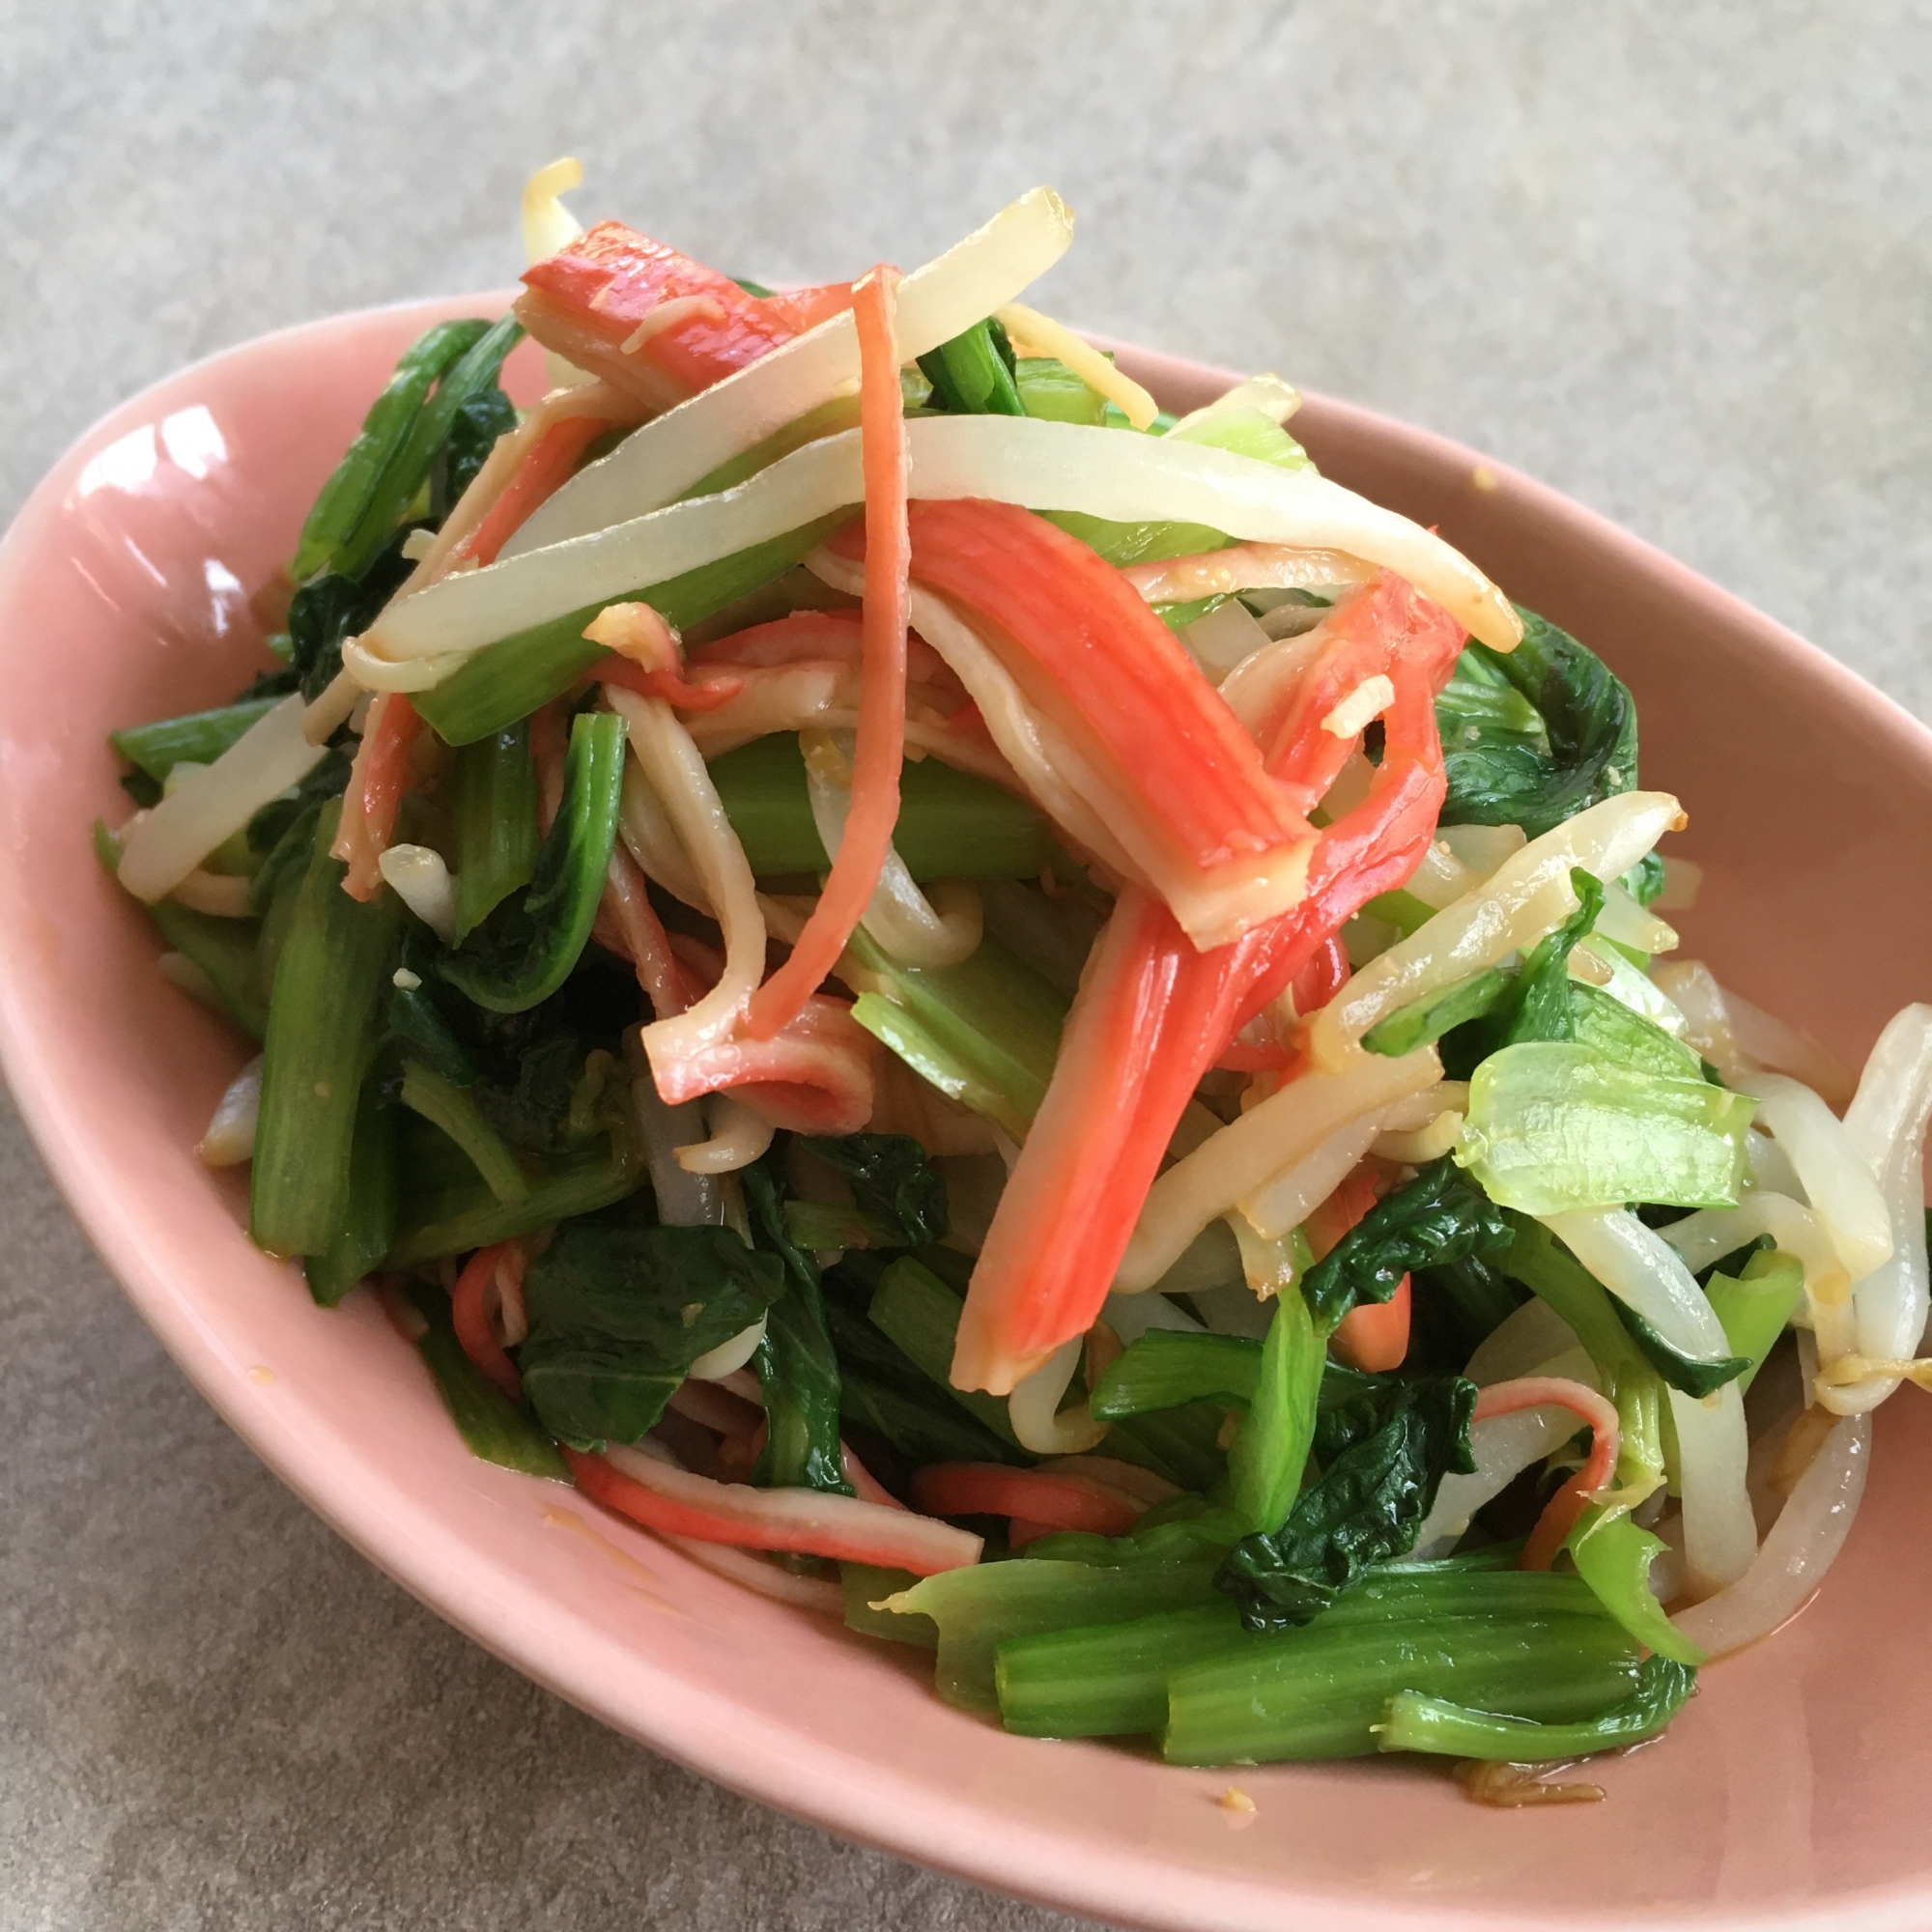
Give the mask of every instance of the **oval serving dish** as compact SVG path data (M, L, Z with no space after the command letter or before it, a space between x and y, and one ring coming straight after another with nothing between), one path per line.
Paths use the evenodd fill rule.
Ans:
M0 1051L14 1094L80 1222L147 1321L209 1400L282 1478L370 1559L491 1651L612 1726L740 1792L910 1859L1118 1923L1184 1928L1764 1927L1902 1928L1932 1924L1932 1846L1920 1811L1932 1776L1932 1542L1919 1529L1932 1406L1911 1396L1884 1407L1864 1511L1819 1602L1775 1639L1715 1668L1662 1743L1592 1768L1609 1802L1512 1813L1476 1807L1439 1768L1377 1761L1213 1772L1167 1769L1135 1749L1015 1739L935 1701L928 1661L745 1592L563 1490L469 1460L420 1365L365 1293L327 1313L243 1237L243 1183L205 1173L191 1150L244 1047L155 972L158 941L91 857L90 821L126 815L104 734L116 725L223 700L260 660L245 594L285 559L305 509L405 345L437 318L501 310L503 295L356 313L259 339L161 382L96 425L42 483L0 547ZM1598 517L1446 441L1347 406L1311 399L1293 427L1327 474L1440 530L1518 598L1579 636L1632 685L1640 706L1645 783L1678 791L1692 818L1673 846L1705 867L1684 950L1857 1065L1888 1014L1931 989L1932 733L1818 651ZM1171 408L1194 408L1234 379L1202 366L1126 350L1121 359ZM1885 948L1853 966L1834 909L1859 905ZM542 376L528 345L511 362L512 391L527 403ZM1232 1780L1254 1799L1252 1817L1216 1804Z

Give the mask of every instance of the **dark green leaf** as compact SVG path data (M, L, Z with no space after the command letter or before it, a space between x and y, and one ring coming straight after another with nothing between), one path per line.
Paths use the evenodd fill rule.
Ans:
M614 713L584 713L573 721L564 789L555 819L539 851L530 886L520 899L505 900L441 965L442 976L478 1005L499 1012L520 1012L540 1004L562 986L582 952L596 916L614 841L623 770L624 725Z
M952 412L980 412L1020 415L1027 413L1014 380L1012 353L1003 328L989 317L918 359L920 370L933 385L933 403Z
M740 1171L756 1240L781 1261L788 1284L768 1312L766 1331L754 1356L767 1420L767 1441L759 1461L755 1479L766 1486L810 1488L841 1494L854 1493L843 1473L839 1425L841 1401L839 1365L831 1338L818 1269L811 1257L791 1240L783 1218L783 1137L762 1158Z
M382 1100L374 1077L364 1085L358 1103L350 1156L350 1183L345 1199L345 1213L326 1250L304 1258L304 1276L313 1299L322 1306L334 1307L380 1264L394 1241L398 1193L395 1112Z
M1532 839L1583 809L1635 786L1637 774L1637 716L1628 689L1582 644L1533 613L1523 610L1524 637L1517 650L1504 656L1477 643L1466 646L1455 676L1436 701L1449 787L1441 823L1520 824ZM1529 716L1511 712L1499 684L1526 701Z
M1514 1009L1509 1015L1502 1044L1515 1044L1534 1040L1570 1040L1577 1037L1568 967L1572 951L1592 929L1605 902L1603 884L1581 868L1573 868L1569 877L1578 899L1577 909L1563 923L1543 937L1526 956L1518 979Z
M845 1419L872 1429L915 1463L947 1461L1027 1463L1025 1452L999 1436L938 1389L918 1364L870 1321L864 1311L870 1290L860 1290L841 1265L826 1277L835 1292L827 1297L828 1323L840 1366L840 1410ZM857 1293L857 1306L849 1305L847 1295Z
M432 469L431 514L439 526L461 497L482 467L498 438L517 428L517 412L505 393L494 383L470 397L458 408L446 440Z
M784 1291L784 1272L777 1258L749 1249L737 1234L722 1227L616 1226L580 1220L560 1227L549 1248L530 1264L524 1289L530 1329L518 1356L526 1392L548 1430L564 1440L636 1442L653 1426L694 1361L754 1323Z
M476 1059L457 1034L437 1000L430 977L432 951L425 929L413 921L405 930L398 972L391 980L385 1018L389 1032L440 1076L458 1087L472 1087L479 1076Z
M1662 893L1665 883L1664 861L1654 851L1646 854L1631 871L1625 874L1621 884L1645 908L1650 907Z
M331 568L360 581L378 555L390 547L466 405L494 386L502 362L524 333L515 316L507 315L481 328L461 357L443 371L434 391L421 405L399 446L384 464L351 531L335 551Z
M1226 1560L1215 1580L1241 1605L1243 1622L1250 1630L1277 1630L1308 1623L1360 1580L1372 1566L1407 1552L1432 1506L1443 1473L1473 1470L1467 1433L1478 1390L1460 1377L1393 1381L1322 1414L1317 1426L1317 1456L1327 1454L1324 1473L1299 1495L1279 1531L1247 1535Z
M312 579L295 591L287 620L301 695L312 701L341 670L341 647L345 639L357 635L371 624L415 566L401 554L401 532L395 542L379 554L359 579L330 571Z
M1501 969L1491 969L1391 1013L1363 1035L1362 1044L1367 1050L1389 1057L1401 1058L1442 1037L1453 1029L1489 1015L1512 997L1514 975Z
M352 768L349 755L333 748L297 783L259 809L249 820L245 833L250 851L270 855L263 872L278 861L277 849L292 830L308 812L344 793ZM304 833L301 850L306 853L309 835Z
M1377 1204L1304 1278L1303 1293L1320 1328L1326 1334L1361 1300L1387 1301L1406 1273L1506 1246L1514 1236L1508 1220L1446 1155Z
M531 1475L568 1483L569 1474L551 1438L468 1358L455 1335L448 1298L439 1288L414 1282L403 1291L427 1325L415 1344L467 1447L478 1459Z
M860 1134L838 1138L812 1138L810 1151L847 1176L858 1208L898 1231L904 1246L917 1246L941 1240L949 1228L945 1179L918 1141L908 1136Z
M1738 1354L1707 1360L1685 1354L1664 1339L1648 1321L1617 1296L1611 1296L1612 1307L1647 1360L1668 1385L1699 1401L1752 1369L1751 1357Z

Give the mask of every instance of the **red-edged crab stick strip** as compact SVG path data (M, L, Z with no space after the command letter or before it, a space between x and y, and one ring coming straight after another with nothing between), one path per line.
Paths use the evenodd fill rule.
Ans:
M688 1064L688 1082L674 1082L679 1099L726 1091L778 1128L812 1135L840 1136L862 1131L872 1113L874 1091L872 1067L878 1042L852 1018L848 1002L813 994L770 1039L738 1039L706 1050ZM659 1077L659 1093L675 1105Z
M1032 706L1054 724L1086 772L1075 785L1107 821L1142 881L1159 894L1199 946L1223 944L1293 905L1302 895L1316 833L1289 791L1268 776L1260 750L1175 637L1126 581L1089 547L1039 517L1009 504L965 499L915 502L910 513L913 581L984 620L984 639ZM849 554L849 536L828 547Z
M597 414L569 415L551 424L533 443L502 491L486 511L473 532L457 543L450 552L450 564L470 563L480 566L494 562L502 547L529 516L573 475L589 445L611 427L611 419Z
M1545 1507L1519 1558L1520 1569L1547 1571L1580 1516L1609 1487L1619 1452L1620 1425L1616 1408L1604 1395L1584 1384L1565 1378L1530 1377L1492 1384L1481 1390L1472 1414L1472 1422L1541 1406L1561 1406L1574 1412L1592 1432L1591 1451L1581 1469L1559 1489Z
M392 838L400 804L409 781L409 753L424 723L409 699L400 693L382 693L372 699L362 738L354 762L332 855L348 864L343 889L358 900L367 900L381 882L380 863Z
M908 464L893 319L898 271L882 265L854 287L854 315L861 354L862 441L866 489L865 523L867 545L859 706L849 816L818 901L786 960L753 996L744 1028L753 1039L770 1039L784 1028L838 960L877 889L898 815L906 701L909 546L907 507Z
M719 1544L867 1563L926 1576L977 1563L983 1544L979 1537L925 1516L866 1500L801 1489L764 1489L723 1483L668 1465L643 1452L614 1448L602 1457L564 1447L560 1450L578 1487L592 1500L650 1529Z
M677 960L665 928L649 899L646 876L620 842L613 850L594 935L608 949L630 960L657 1019L668 1018L684 1011L690 1003L686 968Z
M835 1137L862 1130L874 1108L874 1066L880 1050L877 1040L852 1018L849 1001L814 993L773 1039L760 1041L727 1030L671 1059L652 1058L653 1077L661 1097L671 1106L714 1093L729 1093L778 1129ZM680 934L668 941L689 983L703 988L717 983L726 963L699 942Z
M456 1337L469 1359L514 1403L522 1400L521 1375L498 1340L489 1305L489 1291L499 1282L499 1270L507 1271L520 1289L526 1261L522 1244L512 1240L478 1249L461 1270L452 1293L451 1315Z
M936 1516L1000 1516L1027 1525L1032 1537L1054 1531L1084 1531L1110 1537L1125 1535L1146 1506L1122 1494L1074 1476L994 1463L954 1463L930 1464L914 1472L910 1492L916 1507Z
M1445 790L1433 701L1463 639L1459 625L1392 576L1336 619L1336 637L1310 670L1308 683L1327 689L1329 661L1381 666L1395 696L1383 713L1384 753L1366 798L1318 837L1302 904L1227 946L1200 952L1162 904L1138 889L1123 893L1092 955L1065 1032L1052 1084L1002 1197L965 1300L951 1376L955 1386L1005 1394L1066 1340L1090 1328L1108 1292L1173 1132L1198 1083L1244 1023L1278 994L1368 899L1406 882L1426 853ZM1304 792L1351 751L1365 721L1332 748L1276 732L1273 758ZM1320 733L1332 711L1305 718L1309 705L1291 704L1303 733Z
M546 347L637 396L653 410L664 411L774 350L840 308L847 297L842 287L810 290L790 297L753 298L729 278L616 221L604 221L529 269L514 311L530 334Z
M662 699L677 709L703 712L718 708L741 694L744 680L724 675L696 686L685 682L679 639L652 605L626 601L605 607L582 632L586 639L604 645L615 654L611 661L599 667L600 681Z

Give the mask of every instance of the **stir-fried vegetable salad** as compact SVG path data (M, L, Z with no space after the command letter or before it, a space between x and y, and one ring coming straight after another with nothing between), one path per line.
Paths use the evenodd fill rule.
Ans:
M261 597L277 660L229 705L116 733L137 813L98 846L167 942L163 970L260 1043L201 1144L211 1166L251 1161L250 1234L328 1304L368 1284L413 1341L470 1450L633 1520L751 1585L933 1654L940 1695L1040 1737L1147 1734L1181 1764L1414 1750L1533 1764L1635 1742L1670 1722L1705 1662L1771 1631L1816 1587L1856 1510L1875 1405L1927 1369L1921 1141L1932 1099L1932 1008L1901 1012L1854 1084L1812 1043L1683 961L1661 909L1695 884L1656 853L1685 812L1642 781L1632 694L1582 643L1507 597L1436 535L1323 479L1291 433L1296 392L1266 375L1177 421L1096 349L1019 299L1071 240L1071 214L1038 189L923 270L773 295L610 220L582 233L555 197L578 174L562 163L530 185L526 287L508 317L441 323L409 349ZM550 393L519 412L499 378L526 331L550 353Z

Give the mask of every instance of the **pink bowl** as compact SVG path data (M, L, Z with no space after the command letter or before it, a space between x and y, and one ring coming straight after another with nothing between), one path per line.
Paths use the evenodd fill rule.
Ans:
M1932 1778L1932 1541L1920 1533L1919 1485L1932 1463L1932 1410L1910 1395L1885 1408L1865 1511L1819 1604L1774 1640L1716 1669L1664 1742L1604 1767L1606 1804L1514 1813L1476 1808L1437 1768L1384 1762L1216 1773L1167 1769L1128 1748L1013 1740L935 1701L923 1660L748 1594L561 1490L469 1461L415 1359L364 1296L330 1314L242 1237L241 1186L203 1173L190 1151L242 1047L154 972L158 942L89 856L88 823L125 811L103 735L113 726L223 700L258 659L243 592L287 557L302 513L403 345L436 317L497 310L501 296L358 313L254 341L156 384L93 428L36 492L0 548L0 671L13 694L0 740L0 1037L11 1086L78 1219L185 1373L274 1470L374 1562L498 1656L613 1726L737 1790L897 1854L1056 1905L1144 1926L1401 1928L1620 1925L1901 1927L1932 1924L1932 1852L1921 1811ZM1815 649L1595 516L1445 441L1335 402L1311 401L1295 425L1328 474L1435 525L1524 601L1584 637L1634 688L1642 710L1645 781L1678 790L1693 815L1680 847L1707 867L1686 946L1748 996L1807 1025L1855 1065L1886 1017L1932 978L1932 734ZM1231 380L1200 366L1141 355L1129 361L1168 403L1192 407ZM1213 1802L1233 1779L1258 1806L1244 1831ZM1844 913L1857 906L1860 960L1848 975Z

